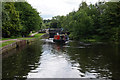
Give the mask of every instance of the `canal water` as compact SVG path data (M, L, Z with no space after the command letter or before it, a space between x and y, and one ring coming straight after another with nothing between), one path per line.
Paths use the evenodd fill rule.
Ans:
M94 43L87 43L72 41L70 41L66 44L56 44L51 41L52 40L42 39L43 40L39 40L30 45L25 46L21 48L12 50L7 53L3 53L8 55L3 55L2 66L2 77L5 78L87 78L108 79L112 79L116 80L120 79L120 45L111 44L98 42Z

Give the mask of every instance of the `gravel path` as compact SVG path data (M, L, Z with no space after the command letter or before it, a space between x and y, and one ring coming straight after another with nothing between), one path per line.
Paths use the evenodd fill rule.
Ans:
M38 34L38 32L31 34L31 37L35 35L36 34Z

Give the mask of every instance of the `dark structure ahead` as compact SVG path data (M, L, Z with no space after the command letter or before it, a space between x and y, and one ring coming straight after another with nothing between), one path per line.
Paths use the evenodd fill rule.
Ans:
M67 31L64 31L63 28L49 28L48 31L49 34L49 38L54 38L54 35L58 34L56 33L63 34L67 33L67 35L71 34Z
M54 38L54 35L56 35L56 33L61 33L62 31L62 29L60 28L50 28L49 31L49 38Z

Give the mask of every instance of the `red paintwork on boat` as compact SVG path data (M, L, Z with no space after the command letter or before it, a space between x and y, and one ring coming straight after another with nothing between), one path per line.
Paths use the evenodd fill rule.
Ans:
M53 41L59 43L65 43L66 39L65 41L65 36L55 35Z
M54 39L59 40L60 39L60 35L56 35L55 34Z

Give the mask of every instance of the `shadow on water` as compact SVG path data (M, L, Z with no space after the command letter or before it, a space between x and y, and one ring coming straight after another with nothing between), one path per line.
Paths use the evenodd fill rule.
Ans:
M29 45L24 47L24 49L18 48L20 49L16 49L7 53L8 54L13 54L11 55L8 57L9 56L4 56L2 62L2 77L5 78L18 78L16 77L22 78L26 78L26 75L28 75L28 73L31 69L35 69L39 65L38 62L40 57L38 56L40 56L42 52L41 51L41 45L42 43L35 42L37 43L35 44Z
M84 73L84 75L80 75L84 77L91 76L92 73L96 78L116 79L114 80L120 79L120 68L119 70L120 64L119 65L120 59L120 50L119 52L120 46L118 45L104 43L100 44L93 43L95 44L87 44L87 46L82 43L83 44L79 43L72 43L69 45L74 46L74 47L71 47L67 48L67 53L70 57L71 60L74 60L73 64L77 62L78 63L80 64L79 68L80 67L79 71ZM81 46L81 45L85 47L83 48L84 47L78 48L73 48L76 46L79 46L77 45Z
M105 43L90 43L76 42L72 41L67 44L56 44L52 42L49 40L40 40L29 46L26 46L24 49L20 50L11 51L10 53L16 53L7 57L6 56L3 60L3 78L14 78L16 77L21 78L25 77L26 78L96 78L100 79L102 78L109 79L113 79L115 80L120 79L120 63L119 65L120 59L120 45L117 45Z

